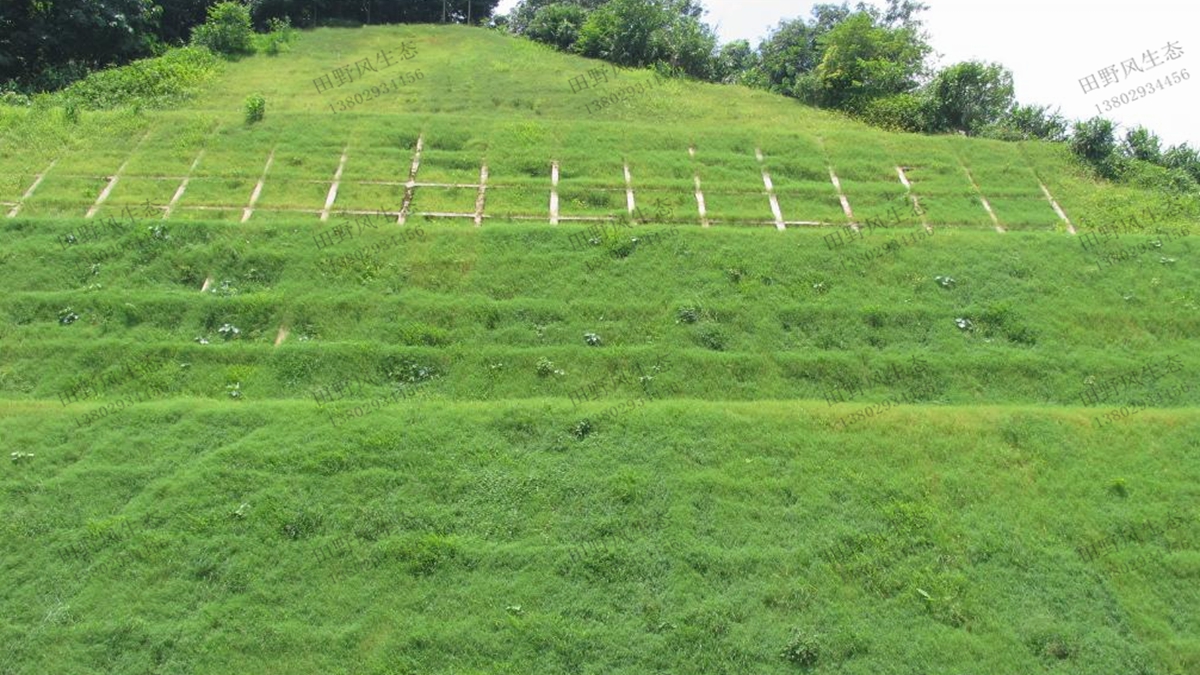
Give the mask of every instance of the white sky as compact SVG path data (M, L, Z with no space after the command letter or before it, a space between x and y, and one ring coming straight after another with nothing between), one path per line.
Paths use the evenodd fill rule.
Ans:
M1104 116L1122 124L1122 129L1143 124L1162 137L1165 145L1186 142L1200 147L1200 124L1189 115L1200 114L1200 3L1195 0L1142 0L1120 3L1110 0L925 0L931 9L923 14L929 39L940 58L937 63L942 66L969 59L997 61L1013 71L1018 101L1058 107L1068 119L1089 118L1098 114L1097 105ZM783 18L809 17L813 3L790 0L701 0L709 11L704 20L717 28L722 41L747 38L753 46ZM1108 111L1101 102L1125 93L1185 68L1191 78ZM1116 65L1121 81L1085 94L1079 80ZM1168 42L1177 42L1184 55L1149 70L1143 62L1146 51L1155 50L1161 62ZM1127 82L1121 62L1136 57L1144 72L1130 72ZM517 0L501 0L499 12L508 12Z

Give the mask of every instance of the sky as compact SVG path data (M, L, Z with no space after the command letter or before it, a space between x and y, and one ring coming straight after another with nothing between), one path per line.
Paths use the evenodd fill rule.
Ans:
M1200 113L1200 5L1196 0L1141 0L1121 3L1105 0L923 0L931 9L923 14L936 65L944 66L967 60L998 61L1013 72L1017 101L1057 107L1070 120L1102 115L1120 124L1122 130L1144 125L1162 137L1164 144L1187 143L1200 148L1200 123L1190 115ZM810 16L813 3L790 0L700 0L709 11L704 20L715 27L723 42L747 38L754 46L779 20ZM1099 71L1115 66L1118 81L1106 83ZM507 12L518 0L501 0L499 12ZM1167 59L1169 42L1177 46L1176 59ZM1096 89L1088 78L1095 78Z

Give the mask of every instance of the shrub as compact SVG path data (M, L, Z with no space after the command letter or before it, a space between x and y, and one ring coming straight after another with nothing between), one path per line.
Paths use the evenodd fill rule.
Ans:
M867 104L859 115L861 119L867 123L887 130L907 132L922 132L930 130L930 114L927 100L915 94L905 93L873 100Z
M261 121L265 114L265 98L260 94L255 93L246 98L244 103L246 124L252 124Z
M282 52L287 51L288 45L296 39L296 32L291 26L289 18L285 17L283 19L273 18L268 21L268 33L254 37L257 44L257 50L271 56L275 56Z
M193 30L191 40L194 45L206 47L214 52L228 56L235 56L253 52L253 33L249 8L237 2L221 2L208 8L207 21Z

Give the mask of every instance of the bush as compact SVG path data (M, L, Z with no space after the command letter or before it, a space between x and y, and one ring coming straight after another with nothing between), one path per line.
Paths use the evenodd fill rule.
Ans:
M193 30L191 40L194 45L206 47L216 53L231 56L253 53L253 33L249 8L237 2L221 2L208 8L207 21Z
M255 93L246 98L244 102L246 123L251 124L261 121L265 114L265 98L260 94Z
M867 104L859 116L866 123L891 131L912 132L922 132L930 129L928 102L919 95L905 93L874 100Z
M288 18L284 17L283 19L273 18L268 21L268 33L255 36L256 50L265 53L270 56L275 56L288 50L288 45L296 39L296 31L292 27Z

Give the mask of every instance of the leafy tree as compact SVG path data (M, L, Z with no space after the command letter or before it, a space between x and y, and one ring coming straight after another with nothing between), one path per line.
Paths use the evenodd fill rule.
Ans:
M801 18L789 21L783 21L759 44L760 64L759 68L768 89L781 93L793 91L798 77L815 69L821 57L816 43L817 32Z
M192 37L192 44L206 47L216 53L228 56L235 56L253 52L253 31L248 7L239 3L226 1L209 7L207 21L193 30Z
M845 110L860 110L871 100L912 90L925 70L924 62L931 48L912 28L889 28L876 25L870 13L858 12L851 15L818 40L823 52L821 62L814 72L814 86L800 93L812 103Z
M555 3L541 7L523 33L533 40L554 46L563 51L569 51L579 38L580 30L587 18L588 11L579 5L564 3Z
M931 105L932 123L935 130L962 131L969 135L976 135L986 127L999 121L1014 102L1012 73L998 63L988 64L972 61L953 65L939 72L927 88Z
M45 88L58 88L86 74L88 70L101 68L161 52L160 44L153 31L161 10L150 0L69 0L39 1L4 0L0 5L0 81L13 80L29 91Z
M747 40L739 40L724 44L719 50L714 67L714 79L719 82L753 84L752 74L759 68L760 60L757 53L753 50Z
M929 10L929 6L922 3L909 0L888 0L886 9L881 11L873 5L859 2L856 9L871 14L877 24L890 28L909 28L916 29L924 23L916 16L921 12Z
M710 81L715 79L717 65L718 39L714 30L699 19L696 12L688 10L692 1L677 2L668 14L675 17L662 30L662 43L664 51L662 60L676 70L696 78Z
M1087 121L1076 122L1070 143L1070 147L1074 154L1097 170L1101 176L1112 179L1119 178L1124 171L1124 167L1116 150L1115 127L1112 121L1099 117Z
M846 5L819 4L813 7L811 24L803 19L782 21L759 46L761 79L765 80L766 88L779 93L796 96L798 91L808 88L799 81L806 75L813 72L821 62L823 49L818 41L852 14Z
M851 15L851 11L845 3L838 5L827 3L815 5L811 11L813 19L811 28L815 31L817 38L827 33L844 21Z

